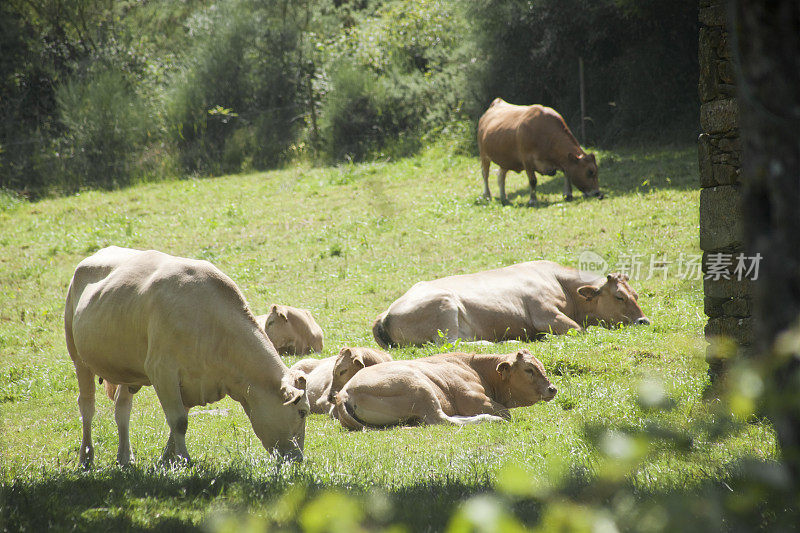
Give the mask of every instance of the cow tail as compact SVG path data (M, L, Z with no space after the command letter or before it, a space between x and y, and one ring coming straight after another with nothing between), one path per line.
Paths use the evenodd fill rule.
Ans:
M382 314L377 317L373 324L373 335L376 341L382 348L386 349L391 347L395 344L391 338L386 328L386 324L388 320L388 314Z

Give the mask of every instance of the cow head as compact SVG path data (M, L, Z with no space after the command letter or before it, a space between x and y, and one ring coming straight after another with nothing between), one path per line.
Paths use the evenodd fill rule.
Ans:
M509 354L497 365L496 369L502 381L501 392L507 392L509 398L502 397L502 403L507 407L518 407L531 405L543 400L548 401L553 400L558 390L547 378L543 364L527 350L523 349L513 353Z
M273 304L271 307L266 319L264 329L277 351L282 354L293 354L295 350L295 332L288 313L286 306Z
M629 277L624 274L614 273L608 275L605 279L601 278L599 282L578 287L578 296L582 300L586 315L598 323L608 326L636 324L641 325L649 325L650 321L644 314L638 303L638 295L628 284Z
M303 453L306 417L310 411L309 401L305 389L305 376L287 373L277 389L270 389L252 384L248 386L244 397L240 400L257 436L268 451L274 452L291 460L302 460Z
M340 351L334 363L331 385L328 396L328 401L335 404L335 396L356 373L365 367L392 360L391 356L382 352L365 348L353 348L344 346Z
M576 155L571 153L567 156L567 160L563 170L570 182L583 192L585 198L594 197L601 199L605 196L599 191L598 169L595 156L594 154L584 154Z

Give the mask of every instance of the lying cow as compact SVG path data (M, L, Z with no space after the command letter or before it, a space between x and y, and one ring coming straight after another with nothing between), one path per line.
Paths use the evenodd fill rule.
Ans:
M272 304L269 314L256 316L258 323L266 332L275 347L281 355L301 355L314 352L319 353L323 350L323 334L322 330L308 310L282 305Z
M394 302L373 323L373 335L381 347L441 342L440 330L450 343L458 339L496 342L513 339L531 339L543 334L563 334L571 330L580 330L589 325L650 324L637 303L638 295L630 286L626 275L612 274L586 282L582 278L586 273L548 261L534 261L471 274L451 276L436 280L419 282Z
M232 280L208 262L175 257L159 252L110 247L101 250L81 262L74 273L66 299L65 328L67 347L76 369L79 389L78 401L83 425L83 436L79 456L80 463L88 469L93 463L91 424L95 409L95 375L106 381L107 392L114 392L115 416L119 434L118 462L124 465L130 462L129 424L133 394L142 386L153 385L166 416L171 433L161 460L190 460L185 441L189 407L215 402L227 395L242 404L256 434L266 449L295 458L301 458L309 403L301 382L296 388L289 371L250 311L244 297Z
M407 361L397 361L379 364L358 372L336 396L335 414L345 428L353 430L402 424L462 424L509 419L509 408L533 405L541 400L550 401L555 397L557 390L547 378L542 364L525 349L514 353L502 355L453 353L443 354Z
M380 350L362 347L344 347L337 356L332 369L332 380L329 389L328 400L331 406L335 401L335 396L355 374L364 368L393 360L390 355Z
M365 367L392 360L391 356L382 351L364 347L343 347L338 355L322 359L303 359L291 367L296 376L305 378L306 388L312 414L328 414L331 409L334 395L357 372Z
M489 171L492 161L499 166L497 179L500 199L503 204L508 203L505 188L505 178L508 170L519 172L525 169L531 188L529 206L536 206L536 172L551 176L559 170L564 172L564 194L566 200L572 200L572 184L582 191L585 197L603 197L598 184L598 171L595 156L584 152L559 113L550 108L539 105L521 106L510 104L497 97L479 120L477 138L481 162L485 198L491 198L488 182Z

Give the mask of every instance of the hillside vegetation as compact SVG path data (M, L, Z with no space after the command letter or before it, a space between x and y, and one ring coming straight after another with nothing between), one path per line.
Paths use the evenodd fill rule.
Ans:
M474 153L474 122L498 95L515 104L545 104L558 110L578 135L581 123L578 64L583 59L586 91L586 144L605 147L653 142L693 142L698 124L697 5L694 1L544 0L533 2L517 0L287 0L89 1L11 0L0 5L0 187L37 197L98 187L106 189L185 175L215 175L278 168L300 159L322 165L331 162L383 160L416 153L436 139L456 140L461 153Z
M678 264L697 253L698 198L694 149L614 150L598 152L603 201L561 202L561 175L540 181L538 209L526 208L527 180L519 174L508 175L509 207L482 200L478 159L460 154L453 144L439 143L405 159L323 167L301 165L275 171L143 184L112 192L93 191L31 203L0 195L0 398L3 457L0 473L1 528L8 531L57 529L258 531L267 526L314 531L350 531L358 525L377 530L395 524L411 531L451 527L458 532L482 524L511 532L522 525L585 531L604 526L651 531L716 529L720 521L748 528L748 510L762 504L755 489L733 495L727 489L750 463L766 474L777 455L774 433L768 423L750 418L746 396L731 404L703 400L705 373L701 279L679 275ZM653 326L601 329L529 343L479 347L480 352L508 352L523 346L540 358L560 393L553 402L513 410L512 421L460 428L437 426L347 433L329 418L315 414L308 419L305 462L290 465L278 463L263 450L239 405L228 398L210 407L224 411L215 415L198 408L190 420L187 442L194 464L172 470L156 464L168 430L153 391L147 388L135 396L131 429L136 465L122 471L114 465L117 441L112 406L99 389L95 422L96 470L82 474L76 464L80 433L76 381L63 339L63 302L73 268L82 258L111 243L210 260L235 280L256 312L264 312L272 301L309 308L326 333L325 356L335 354L343 344L376 346L370 332L371 320L414 282L542 258L577 267L579 253L590 249L617 267L636 253L646 265L632 283ZM462 346L431 346L393 350L395 358L414 358ZM650 256L671 266L665 274L648 275Z

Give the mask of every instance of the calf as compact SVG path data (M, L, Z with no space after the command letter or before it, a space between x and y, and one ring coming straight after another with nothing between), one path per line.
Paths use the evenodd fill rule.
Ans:
M323 350L323 334L322 330L308 310L282 305L273 304L268 314L255 317L259 324L266 332L279 354L284 355L301 355L314 352L319 353Z
M291 367L296 376L304 378L307 384L306 388L312 413L317 414L326 414L330 412L333 405L333 397L349 379L364 367L392 360L391 356L382 351L364 347L343 347L338 355L322 359L303 359Z
M555 397L557 390L547 378L542 364L525 349L505 355L448 353L413 360L382 363L362 370L355 375L336 396L335 414L345 428L353 430L402 424L463 424L508 419L510 408L532 405L542 400L549 401Z

